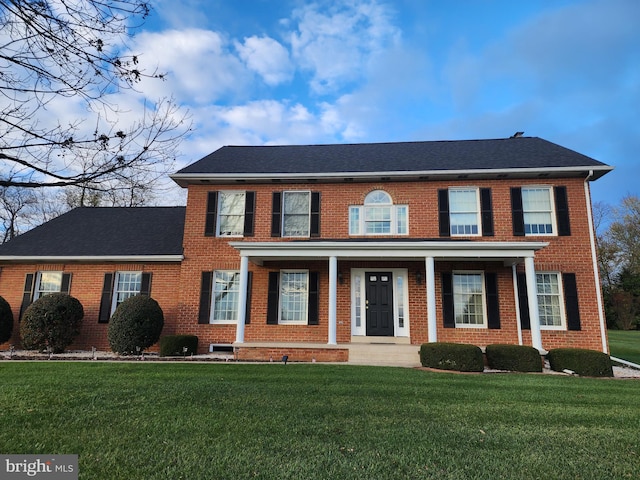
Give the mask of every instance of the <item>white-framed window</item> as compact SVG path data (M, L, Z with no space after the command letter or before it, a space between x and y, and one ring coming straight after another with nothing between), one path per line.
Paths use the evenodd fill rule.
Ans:
M453 272L454 313L456 327L486 327L486 317L487 319L484 285L484 276L482 272Z
M562 298L563 296L560 274L556 272L536 272L536 284L540 325L544 329L565 329L565 315Z
M349 235L408 235L408 205L394 205L390 195L382 190L376 190L369 193L365 198L364 205L349 206Z
M522 201L524 221L524 229L525 235L553 235L556 230L555 221L556 217L554 212L553 191L551 187L538 186L534 187L522 187Z
M217 220L218 231L216 232L218 236L242 236L244 231L246 195L244 191L232 191L226 192L222 191L218 193L218 222Z
M450 233L453 236L475 236L480 235L480 207L479 192L478 188L469 187L467 188L450 188L448 192L449 199Z
M237 323L238 317L240 273L236 271L227 271L215 270L213 280L213 290L210 323Z
M37 274L36 285L34 291L33 300L36 300L41 297L54 293L60 292L62 288L62 282L63 272L57 271L42 271Z
M283 194L283 210L282 233L282 237L308 237L310 233L311 192L307 191L285 191Z
M286 324L306 324L308 320L309 277L309 270L282 270L280 273L280 288L279 323Z
M135 296L140 294L142 285L142 272L121 271L116 273L116 277L114 283L114 288L112 302L112 313L115 312L116 308L125 300L130 297Z

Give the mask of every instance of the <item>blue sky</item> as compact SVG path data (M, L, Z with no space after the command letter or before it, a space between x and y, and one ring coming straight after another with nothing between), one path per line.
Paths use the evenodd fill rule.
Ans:
M191 113L195 131L182 145L177 169L224 145L303 144L504 138L518 131L552 141L614 166L615 170L592 185L593 200L616 205L625 194L640 195L640 10L640 0L470 0L462 1L396 0L273 1L269 0L153 0L154 13L132 40L131 50L141 54L143 66L169 72L166 82L144 83L144 96L152 99L171 95Z

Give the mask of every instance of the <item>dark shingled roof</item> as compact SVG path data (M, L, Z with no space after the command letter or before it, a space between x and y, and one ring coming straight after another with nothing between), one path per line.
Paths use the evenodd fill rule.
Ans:
M569 149L536 137L520 137L503 139L353 144L308 145L292 146L229 146L223 147L177 172L178 176L182 174L318 174L334 172L364 173L369 172L405 172L528 168L533 169L579 167L607 167L603 163Z
M77 208L23 234L0 246L0 257L11 256L44 256L69 257L88 256L181 255L185 213L185 207L83 207Z

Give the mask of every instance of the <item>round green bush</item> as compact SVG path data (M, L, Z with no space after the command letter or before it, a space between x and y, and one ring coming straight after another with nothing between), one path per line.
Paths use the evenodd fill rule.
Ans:
M13 328L13 313L11 308L7 301L2 297L0 297L0 344L8 341L11 337L12 332Z
M155 300L147 296L139 295L128 298L119 305L110 320L108 330L108 340L112 351L125 355L141 352L154 344L159 340L164 323L163 311Z
M54 293L39 298L28 307L23 315L20 325L20 335L23 347L29 350L39 350L43 351L50 347L53 353L62 353L66 347L72 343L74 339L80 332L80 328L84 314L83 306L76 298L64 293Z

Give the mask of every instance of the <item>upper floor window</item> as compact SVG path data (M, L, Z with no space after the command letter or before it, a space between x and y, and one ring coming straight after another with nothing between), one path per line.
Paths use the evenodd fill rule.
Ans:
M552 235L565 236L571 235L567 191L566 186L527 186L525 187L511 187L511 194L513 232L514 236L536 235L543 235L548 236Z
M454 189L449 189L450 230L451 236L460 235L479 235L480 216L478 192L478 188L456 188Z
M249 191L221 191L219 192L208 192L207 201L205 225L205 236L253 236L254 230L255 192Z
M536 187L532 188L522 188L522 202L524 221L524 230L526 235L546 235L554 233L554 219L551 196L551 188L547 187Z
M439 230L440 236L444 237L455 236L494 236L491 188L463 187L438 190Z
M320 193L307 191L285 191L285 192L273 192L272 217L272 236L293 237L307 237L320 235Z
M393 205L390 195L380 189L369 193L365 198L363 206L351 206L349 212L349 231L350 235L405 235L408 233L408 207L405 205Z

